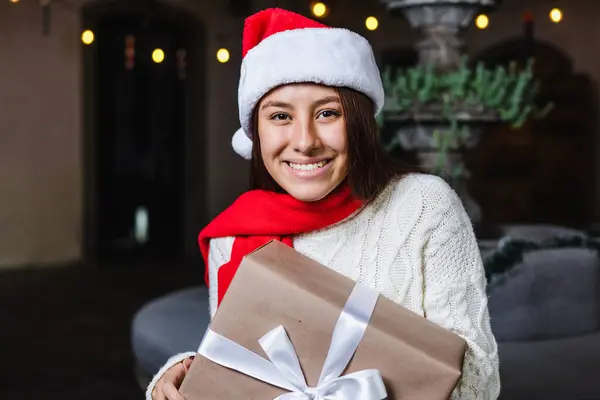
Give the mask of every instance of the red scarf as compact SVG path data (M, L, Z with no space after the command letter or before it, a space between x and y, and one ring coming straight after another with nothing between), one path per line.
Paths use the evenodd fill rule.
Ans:
M210 239L235 236L230 261L219 268L218 275L218 303L219 305L228 288L244 256L273 239L278 240L293 248L292 236L325 228L340 222L354 213L361 207L362 202L353 197L349 188L345 186L329 195L324 199L316 202L302 202L287 194L279 194L274 192L259 190L249 191L240 196L232 205L219 215L205 228L200 232L199 243L206 267L205 283L209 284L208 273L208 256Z

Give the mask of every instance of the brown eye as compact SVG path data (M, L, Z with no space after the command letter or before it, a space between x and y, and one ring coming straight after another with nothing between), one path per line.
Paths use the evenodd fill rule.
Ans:
M271 116L272 121L273 120L280 121L284 121L288 119L289 117L287 114L283 113L278 113Z
M336 117L340 115L337 111L331 110L323 110L319 115L319 117L328 118Z

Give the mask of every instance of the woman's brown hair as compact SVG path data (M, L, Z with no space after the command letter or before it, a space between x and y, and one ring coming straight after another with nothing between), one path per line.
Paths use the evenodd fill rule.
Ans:
M370 201L379 195L388 185L392 180L411 172L418 172L417 168L411 168L403 166L391 157L384 149L379 138L379 130L374 115L374 105L370 98L359 92L348 88L337 88L345 119L348 147L349 171L346 181L354 195L359 199ZM251 163L251 189L259 189L284 192L282 188L275 182L266 169L262 158L258 133L258 116L257 109L254 110L252 125L253 145Z

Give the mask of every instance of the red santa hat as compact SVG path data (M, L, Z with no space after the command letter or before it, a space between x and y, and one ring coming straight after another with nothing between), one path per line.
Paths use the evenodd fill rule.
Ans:
M283 84L309 82L338 87L346 87L360 91L371 98L375 106L375 115L381 111L384 101L384 92L380 74L372 49L368 41L357 33L341 28L332 28L292 12L271 7L246 18L242 40L243 56L238 92L239 115L241 127L233 136L232 145L235 151L248 160L251 156L252 145L250 125L254 108L263 96L271 90Z

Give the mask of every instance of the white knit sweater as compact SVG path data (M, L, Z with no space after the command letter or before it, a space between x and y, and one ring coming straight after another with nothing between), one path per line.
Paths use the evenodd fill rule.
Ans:
M486 295L486 282L480 254L470 221L457 194L441 178L420 174L411 174L393 183L374 201L370 203L357 214L337 225L294 238L294 249L346 276L374 288L384 296L466 339L468 347L465 357L462 377L450 399L497 399L500 390L497 345L491 330ZM234 238L220 238L211 241L209 255L210 311L213 316L216 308L217 269L229 260ZM148 400L155 383L168 368L195 353L191 352L177 355L170 359L154 378L147 390Z

